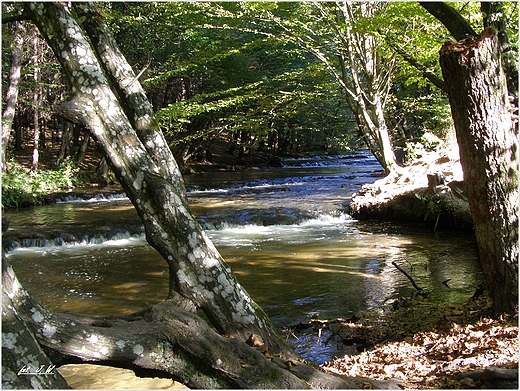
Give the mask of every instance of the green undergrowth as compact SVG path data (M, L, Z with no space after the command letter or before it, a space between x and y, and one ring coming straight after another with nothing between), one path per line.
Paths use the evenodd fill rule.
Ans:
M7 170L2 173L2 208L9 208L36 205L40 204L40 200L50 193L64 189L69 189L77 185L80 181L77 177L79 170L73 162L64 163L52 170L41 170L29 172L22 166L12 160L7 163Z

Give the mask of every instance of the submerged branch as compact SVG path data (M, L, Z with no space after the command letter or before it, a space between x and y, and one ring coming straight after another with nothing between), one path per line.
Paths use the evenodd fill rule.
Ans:
M393 260L392 265L395 267L407 277L415 288L420 292L424 289L422 288L420 288L409 274L394 261Z

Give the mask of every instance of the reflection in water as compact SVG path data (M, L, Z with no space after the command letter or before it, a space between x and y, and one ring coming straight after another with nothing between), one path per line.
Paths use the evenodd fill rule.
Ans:
M259 304L265 308L275 323L281 326L295 324L319 312L321 318L332 318L349 316L360 311L380 306L389 299L411 294L414 289L406 278L390 262L395 261L408 269L420 286L431 292L431 296L437 299L458 302L470 297L479 281L479 268L472 238L459 238L456 244L449 235L435 235L430 232L419 233L405 232L406 228L396 225L392 227L393 232L377 235L364 231L369 225L346 221L336 224L334 230L329 231L330 226L308 231L289 234L287 226L282 229L283 235L276 236L275 227L263 228L261 232L272 231L263 239L253 235L230 235L225 231L211 231L210 235L237 275L240 282ZM441 283L451 277L450 289ZM236 242L243 244L239 247L233 246Z
M470 297L480 280L480 271L473 237L422 231L400 224L354 221L344 212L350 197L364 183L374 181L373 172L380 169L374 159L366 155L357 155L350 159L299 162L290 160L285 168L193 175L186 177L190 204L211 238L233 270L241 284L264 309L278 328L287 327L318 315L323 319L349 316L371 308L377 308L390 299L411 294L414 289L406 278L391 263L396 262L409 272L420 286L428 290L434 299L458 303ZM27 235L65 238L68 244L16 249L7 254L20 280L36 298L49 308L95 314L130 313L164 300L168 291L167 263L146 242L136 213L129 201L122 199L81 202L77 200L8 214L12 222L5 239ZM301 341L295 343L306 358L320 362L333 357L334 350L311 341L311 346ZM25 244L42 244L30 238ZM449 287L441 282L450 279Z
M146 242L144 238L107 241L97 245L56 246L45 248L22 248L8 255L22 284L48 308L63 311L70 310L95 315L104 315L116 313L130 313L161 301L166 297L168 290L167 280L168 274L166 263Z

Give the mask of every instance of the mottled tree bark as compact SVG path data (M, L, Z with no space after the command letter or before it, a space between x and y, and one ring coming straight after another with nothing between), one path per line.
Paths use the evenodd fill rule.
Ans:
M2 379L2 389L60 389L69 388L65 380L55 369L54 365L42 349L31 330L27 328L27 323L17 304L20 294L24 292L14 274L13 270L4 258L2 262Z
M472 37L456 42L446 42L440 51L440 63L448 91L460 152L461 161L471 212L473 217L480 259L486 282L492 298L494 310L498 313L505 312L513 313L518 305L518 258L519 254L518 233L518 145L517 134L510 114L506 79L501 65L499 44L493 29L487 29L477 38Z
M101 21L101 17L86 4L74 3L77 12L89 17L82 22L90 33L89 39L66 7L56 3L31 3L27 7L33 20L59 60L72 87L73 97L56 108L57 112L70 121L83 124L90 130L92 136L102 147L115 175L122 185L144 224L147 240L168 262L170 278L170 299L174 299L185 308L202 308L218 331L244 341L252 334L260 334L274 352L289 351L263 312L240 285L189 209L182 177L169 148L154 120L151 106L131 68Z

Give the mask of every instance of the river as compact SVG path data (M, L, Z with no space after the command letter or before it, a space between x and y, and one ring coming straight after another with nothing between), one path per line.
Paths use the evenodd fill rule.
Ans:
M406 277L391 264L394 260L410 273L419 286L425 288L433 299L457 304L469 299L482 278L473 235L455 232L441 233L405 224L354 221L346 212L350 197L365 183L370 183L381 177L381 167L369 153L360 152L349 155L300 159L284 159L282 167L187 175L185 179L190 205L208 234L252 298L261 305L278 328L287 328L314 317L325 319L343 318L381 307L391 299L411 295L414 289ZM163 300L167 293L167 265L158 253L147 244L135 210L124 194L106 196L64 197L57 204L4 213L11 219L11 227L3 238L8 257L23 285L46 307L60 311L71 310L95 315L133 312ZM325 344L311 336L288 339L304 357L320 364L339 354L336 344Z

